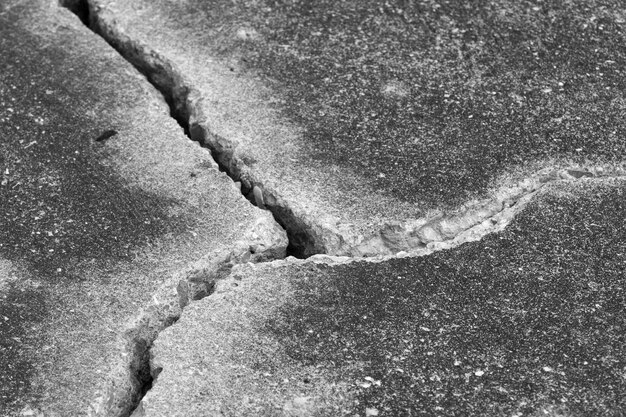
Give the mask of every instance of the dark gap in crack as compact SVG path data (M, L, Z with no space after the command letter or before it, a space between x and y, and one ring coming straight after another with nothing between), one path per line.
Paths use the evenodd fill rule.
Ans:
M90 16L88 2L84 0L59 0L59 5L69 10L78 17L85 26L89 26Z
M180 316L170 313L163 316L159 314L153 315L138 326L128 331L125 336L128 341L129 362L128 363L129 377L128 382L130 386L126 385L116 386L117 392L124 391L125 395L113 395L108 402L113 401L114 405L97 414L98 416L111 417L131 417L139 406L143 398L152 388L162 368L153 369L151 365L151 351L153 344L160 332L177 322ZM212 294L212 289L205 296Z
M168 106L170 111L170 115L179 125L183 130L186 136L190 138L189 124L185 121L188 120L188 115L184 115L180 112L177 112L176 109L174 98L171 94L167 94L163 91L157 88L157 85L150 75L147 71L141 71L142 73L148 80L162 95L165 101ZM135 66L138 70L141 67ZM213 151L211 151L212 157L213 155Z
M291 227L285 219L293 217L288 214L281 213L288 210L285 208L276 206L272 212L274 218L284 230L286 230L288 237L288 244L286 252L286 256L292 256L299 259L305 259L316 253L323 253L323 251L315 251L316 244L314 238L300 228L296 227ZM309 249L313 247L313 251Z
M137 361L133 360L131 364L131 373L136 380L134 384L137 389L129 408L128 415L132 414L132 413L141 400L152 387L154 379L151 373L150 360L150 352L153 341L141 339L136 342L134 349L133 354Z

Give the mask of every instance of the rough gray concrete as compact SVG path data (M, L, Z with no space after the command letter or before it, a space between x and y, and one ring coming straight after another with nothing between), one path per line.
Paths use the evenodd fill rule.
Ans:
M240 247L244 252L255 247L257 254L247 254L246 261L265 253L270 259L286 249L286 237L268 213L251 206L230 179L219 171L209 152L186 138L159 93L128 63L68 11L49 1L3 1L0 5L0 275L0 415L80 416L104 406L97 401L108 400L111 410L127 407L126 389L131 372L129 363L138 342L151 342L136 336L149 327L133 327L158 288L198 261L200 266L212 263L211 256ZM148 328L154 338L157 325Z
M49 0L6 0L0 3L0 388L0 414L29 416L260 415L624 415L624 200L624 33L626 19L619 1L596 2L363 0L294 2L60 0L76 17ZM253 208L241 195L269 210L289 229L291 252L302 256L320 252L355 256L392 255L367 261L333 256L263 263L285 257L286 235L269 213ZM190 141L188 137L207 145L235 182L220 173L208 150Z
M587 180L544 189L504 231L450 250L421 257L409 257L366 262L325 257L238 266L227 280L221 282L214 294L187 309L180 320L157 338L152 363L158 377L152 390L144 397L141 416L230 416L253 415L292 416L387 416L410 415L439 416L610 416L626 413L624 282L626 258L626 181Z
M443 212L467 209L467 204L500 195L543 168L601 168L606 172L624 163L624 106L625 24L621 1L608 1L600 8L595 1L538 3L502 0L490 3L362 0L309 2L151 1L89 0L91 25L170 92L182 118L188 120L194 137L221 151L222 161L249 191L254 184L263 190L264 203L279 215L302 253L360 254L359 246L389 226L409 229L414 221Z

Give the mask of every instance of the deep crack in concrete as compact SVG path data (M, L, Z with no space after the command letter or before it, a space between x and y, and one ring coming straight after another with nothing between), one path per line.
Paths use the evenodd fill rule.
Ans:
M70 10L90 29L105 40L139 71L143 74L163 97L170 109L170 114L184 130L186 135L210 150L220 169L241 186L241 192L252 204L272 212L275 219L287 232L289 239L287 254L275 252L271 245L264 245L262 250L255 250L247 241L230 251L210 254L169 280L154 296L152 301L124 334L123 359L107 391L95 403L91 415L125 417L132 415L161 370L151 369L150 350L159 333L176 322L185 306L192 301L199 300L211 294L216 281L228 275L234 265L244 262L265 262L283 258L288 254L301 258L330 251L306 221L298 217L288 205L264 190L261 184L243 173L244 162L234 156L232 142L211 132L199 107L200 93L187 83L167 59L148 47L139 43L102 21L88 0L59 0L60 5ZM488 234L502 230L546 183L595 175L587 171L558 170L554 169L543 172L496 198L466 207L455 214L443 215L385 225L378 235L355 242L346 242L339 236L340 245L332 250L333 254L360 257L403 254L422 255L456 246L468 241L477 240Z
M123 334L119 363L115 365L105 392L92 403L88 415L114 417L127 417L133 414L145 394L151 387L160 370L150 368L151 348L158 334L178 320L183 309L190 302L199 300L211 294L216 280L226 277L234 265L244 262L265 262L283 258L287 255L285 249L271 240L278 226L260 221L245 240L240 242L230 251L220 251L208 254L191 266L180 272L165 283L153 297L153 302L145 308ZM163 97L170 109L170 114L178 123L189 138L199 141L204 147L208 148L222 171L235 181L240 180L240 176L228 168L229 162L224 151L209 147L198 133L197 125L190 122L195 111L190 95L190 89L185 86L168 63L155 56L153 60L146 60L143 52L135 48L129 50L114 42L112 38L100 34L90 12L90 6L86 0L60 0L59 4L74 13L84 24L114 47L122 56L140 71ZM254 205L263 207L258 186L249 183L241 188L242 194ZM298 255L296 249L292 255Z
M78 16L80 20L96 34L101 37L147 78L150 83L160 92L170 109L170 114L184 130L187 136L209 150L222 171L238 184L244 197L254 205L270 211L276 220L287 232L289 239L288 254L302 259L313 254L326 252L320 240L303 219L299 218L287 204L277 202L276 196L270 195L258 181L243 173L244 162L233 155L234 144L227 138L217 137L206 125L206 119L198 105L200 93L187 83L167 59L145 45L141 45L120 32L103 23L98 14L93 12L91 4L86 0L60 0L62 6L67 8Z
M452 214L441 214L426 218L383 224L377 234L365 237L333 230L315 220L294 212L291 206L272 190L263 186L264 178L255 178L247 168L246 162L233 154L237 143L213 133L208 126L210 121L201 108L202 94L191 85L169 60L150 47L130 37L94 2L87 0L60 0L64 5L78 15L91 30L105 40L146 77L162 95L169 106L171 115L184 130L187 136L210 150L220 169L239 185L242 193L251 203L272 213L276 221L286 230L289 239L288 254L302 259L315 254L328 254L342 256L368 256L389 255L401 252L420 252L426 247L438 242L454 240L456 236L474 227L485 228L482 224L513 205L525 195L533 193L546 181L563 179L556 170L547 176L543 172L530 179L535 184L511 187L497 198L488 199L463 208Z

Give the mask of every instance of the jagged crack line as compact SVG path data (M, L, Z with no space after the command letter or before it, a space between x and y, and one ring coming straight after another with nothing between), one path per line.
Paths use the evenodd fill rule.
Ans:
M269 210L278 224L286 230L289 239L288 254L298 258L305 258L314 254L325 253L325 246L303 219L296 215L286 203L274 204L266 204L267 200L278 201L275 197L258 182L243 172L246 164L234 156L232 143L227 139L218 137L206 127L207 123L197 103L200 95L182 77L169 61L150 48L135 41L104 21L88 0L60 0L61 5L73 12L96 34L101 37L140 72L144 75L147 79L163 97L169 107L171 117L175 119L190 139L198 142L210 151L219 168L238 184L243 195L251 203L260 208Z
M326 251L324 245L309 228L286 204L274 205L265 204L261 186L242 174L242 163L233 156L232 143L222 138L217 138L209 131L197 105L198 95L182 78L168 61L146 46L141 45L103 23L99 15L94 13L88 0L59 0L60 4L76 14L84 24L110 44L125 59L141 72L163 97L170 109L170 114L184 130L186 135L209 149L219 166L232 180L241 184L241 193L253 204L271 211L275 219L287 232L289 239L289 254L302 257ZM95 415L127 417L132 414L145 394L151 387L159 371L150 367L150 350L159 333L176 322L186 304L210 295L213 291L211 287L192 294L178 287L177 308L157 308L141 317L136 325L126 332L127 345L126 351L130 353L129 377L132 387L128 393L118 398L115 394L111 395L101 411L96 410ZM425 247L430 243L440 243L445 244L433 250L447 249L457 244L454 240L464 234L468 235L467 240L476 240L497 230L501 230L541 186L515 197L508 206L495 210L488 215L479 215L471 221L464 215L458 216L459 228L450 236L442 231L451 218L430 222L411 229L403 226L396 237L393 230L374 238L374 242L364 242L363 249L356 247L351 256L372 256L385 254L378 244L381 238L388 240L382 244L385 250L389 250L389 240L400 241L404 244L410 236L433 229L438 238L430 241L422 239L415 242L408 242L406 247L399 245L393 252ZM488 222L493 220L493 225L480 226ZM505 216L506 212L511 212L510 216ZM496 222L497 217L503 218Z
M372 256L387 255L404 251L412 252L432 242L452 240L455 235L485 220L471 215L461 215L454 219L447 215L444 223L427 224L427 229L433 230L437 238L416 239L413 235L420 235L425 228L414 227L421 219L407 221L404 225L384 225L378 235L368 237L361 241L361 237L330 230L301 214L295 213L291 206L262 185L263 178L253 178L245 163L234 154L234 143L227 138L220 137L209 129L208 120L199 104L202 97L173 65L170 61L148 46L126 35L108 15L106 10L92 10L92 2L88 0L61 0L67 3L69 8L84 13L87 3L87 15L82 18L89 23L90 29L107 41L123 57L143 74L162 95L169 106L171 115L183 128L188 137L209 149L220 168L234 181L240 185L241 192L252 204L269 210L278 224L286 230L289 239L288 254L302 259L315 254L359 256ZM452 221L469 222L472 217L476 217L474 223L458 228L453 233L436 231Z
M87 22L90 29L104 39L123 57L145 76L148 80L163 96L170 109L170 114L184 130L187 136L210 150L220 169L239 185L242 193L252 204L270 211L277 222L286 230L289 239L288 254L302 259L315 254L331 254L355 256L375 256L420 248L420 241L414 248L398 246L387 240L383 229L380 235L368 239L361 244L344 242L344 237L340 234L334 236L338 242L332 249L321 235L320 229L298 216L286 202L280 201L251 177L245 169L245 163L234 156L234 144L227 139L219 137L207 127L207 120L198 103L201 99L201 94L188 83L170 61L146 45L133 39L118 29L114 22L108 22L102 10L91 10L92 4L87 0L61 0L68 3L67 7L74 11L81 12L83 22ZM408 229L400 239L405 241L412 232Z
M89 414L95 416L118 417L128 417L134 414L142 399L150 389L160 370L151 368L150 359L152 346L160 332L174 324L179 318L183 308L190 302L199 300L213 293L213 283L205 283L204 288L191 288L190 284L184 288L178 285L176 297L169 296L167 302L159 304L155 302L138 317L136 323L125 331L123 352L126 358L125 363L113 378L114 382L91 409ZM89 28L106 41L140 72L144 75L147 79L163 97L170 110L170 116L175 119L190 139L196 140L210 150L221 171L225 172L233 181L241 181L240 172L230 168L232 155L227 149L216 149L192 134L192 128L197 129L197 124L191 124L192 116L196 111L190 98L191 89L184 84L168 62L162 59L155 53L136 44L129 39L110 33L103 29L87 0L59 0L59 5L71 11ZM220 258L215 267L217 278L211 276L212 280L220 278L236 264L245 261L262 262L285 258L285 253L277 255L272 252L268 257L254 252L241 259L233 255L234 251L225 258ZM264 208L257 186L248 182L246 186L241 187L242 194L253 204ZM276 220L281 226L286 223L273 213ZM303 252L295 247L292 254Z

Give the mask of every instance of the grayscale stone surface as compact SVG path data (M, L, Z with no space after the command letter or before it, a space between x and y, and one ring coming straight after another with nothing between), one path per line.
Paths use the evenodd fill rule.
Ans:
M259 415L318 416L585 416L626 415L624 267L626 263L626 100L626 15L621 1L321 0L317 1L145 0L0 0L0 415L110 417Z
M219 284L215 293L185 310L179 322L162 332L153 349L153 372L160 372L153 388L143 399L143 416L227 415L320 416L388 416L411 415L450 416L536 416L621 415L626 409L624 398L624 328L624 266L626 262L626 181L588 180L563 186L551 186L540 193L504 231L458 247L426 256L367 261L318 256L302 261L291 258L285 261L237 267L229 278Z
M542 169L583 168L600 174L623 168L625 123L623 68L626 64L623 5L616 0L597 5L595 1L535 3L503 0L491 3L359 0L314 2L156 1L89 0L91 26L171 91L198 138L221 152L222 162L251 189L254 184L263 190L264 203L279 215L302 254L325 253L352 255L398 252L394 247L372 252L359 246L377 237L389 225L409 226L416 220L467 208L474 201L495 199Z
M0 416L27 415L66 416L86 415L97 395L108 384L112 369L121 361L120 337L130 322L151 299L152 293L177 271L208 254L230 248L243 238L250 245L258 241L247 236L262 223L273 222L271 215L250 205L227 176L219 171L209 151L188 140L173 119L159 94L135 69L67 10L45 1L4 1L0 7L0 332ZM285 236L278 232L278 242L286 246Z

